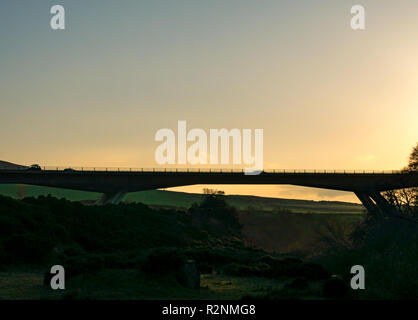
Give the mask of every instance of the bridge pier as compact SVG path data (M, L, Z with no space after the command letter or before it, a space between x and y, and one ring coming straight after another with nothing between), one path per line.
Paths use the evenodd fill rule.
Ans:
M356 191L355 193L366 209L369 213L375 216L380 217L386 217L391 216L398 215L397 209L393 206L378 192L374 190L371 190L366 192L362 192Z
M101 197L101 198L96 201L95 205L117 204L118 204L121 202L123 198L126 194L126 192L120 191L119 192L109 193L104 193Z
M379 215L379 210L376 205L371 198L369 194L362 192L354 192L368 212L372 215L375 216Z

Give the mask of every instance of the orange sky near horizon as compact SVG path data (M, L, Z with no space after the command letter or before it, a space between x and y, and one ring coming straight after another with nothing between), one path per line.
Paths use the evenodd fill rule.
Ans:
M65 2L67 24L64 32L49 29L49 8L55 1L1 1L0 6L0 137L0 160L23 164L38 163L43 166L88 167L158 167L154 157L157 146L154 136L159 129L169 128L176 132L178 120L186 120L188 129L259 128L264 129L264 169L314 169L383 170L400 169L407 164L409 153L418 141L418 31L418 2L409 0L385 3L368 0L361 1L366 10L366 30L356 32L350 28L351 4L329 0L300 2L263 0L199 1L179 0L174 2L144 1L109 1L105 4L97 0ZM231 194L243 194L300 199L358 201L352 193L288 186L211 186ZM200 192L204 186L188 186L174 190Z

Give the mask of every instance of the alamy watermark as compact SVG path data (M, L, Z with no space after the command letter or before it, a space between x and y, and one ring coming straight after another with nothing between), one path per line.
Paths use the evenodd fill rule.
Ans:
M50 27L54 30L65 30L65 11L64 6L60 5L53 5L50 9L50 13L53 15L50 20ZM365 9L363 5L358 4L351 7L350 12L353 15L350 20L350 25L353 30L365 30Z
M56 290L58 289L65 290L65 270L63 266L61 265L55 265L51 267L50 274L51 274L50 285L51 289Z
M350 21L350 25L353 30L365 30L365 20L366 15L364 6L360 5L355 5L353 6L352 6L350 11L353 16L352 16Z
M51 29L56 30L65 30L65 10L63 6L61 5L55 5L51 7L50 12L50 13L54 15L51 17L50 24Z
M187 131L186 121L178 121L177 136L172 129L164 128L157 131L155 135L155 141L162 142L156 149L155 154L155 160L160 165L173 165L177 164L182 165L226 165L230 164L251 166L244 169L245 175L256 175L261 173L263 169L263 129L254 129L254 156L252 151L253 133L252 129L211 129L209 131L209 135L204 129L196 128ZM230 143L232 139L232 162L231 160ZM188 142L193 144L188 146Z
M352 16L350 20L350 25L353 30L365 30L365 9L363 5L358 4L351 7L350 12ZM50 25L51 29L56 30L65 30L65 11L64 6L60 5L53 5L50 9L50 13L53 15L50 20Z
M352 289L355 290L361 289L364 290L365 288L365 270L363 266L361 265L353 265L350 271L351 274L355 274L354 275L351 279L350 284Z

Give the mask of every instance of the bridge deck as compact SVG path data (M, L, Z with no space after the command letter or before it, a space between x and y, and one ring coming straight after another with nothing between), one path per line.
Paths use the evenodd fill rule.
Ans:
M150 170L143 169L136 171L131 169L107 170L97 170L93 168L72 171L52 170L48 169L39 171L25 170L0 170L0 184L24 184L108 193L122 192L130 192L199 184L286 184L346 191L367 191L371 190L380 191L418 186L418 171L388 171L382 172L358 171L354 172L327 170L266 170L258 175L244 175L241 170L187 169L182 171L174 169Z

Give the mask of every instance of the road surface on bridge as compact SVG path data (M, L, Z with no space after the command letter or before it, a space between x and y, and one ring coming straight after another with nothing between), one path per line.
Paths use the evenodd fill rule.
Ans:
M0 184L24 184L53 187L106 193L123 192L131 192L200 184L284 184L355 192L373 190L378 192L401 188L418 186L418 172L414 171L401 172L401 171L366 173L360 172L356 173L309 171L290 171L272 170L256 175L246 175L239 171L167 171L163 169L159 171L116 171L76 170L72 171L54 170L42 170L38 171L24 170L0 170Z

